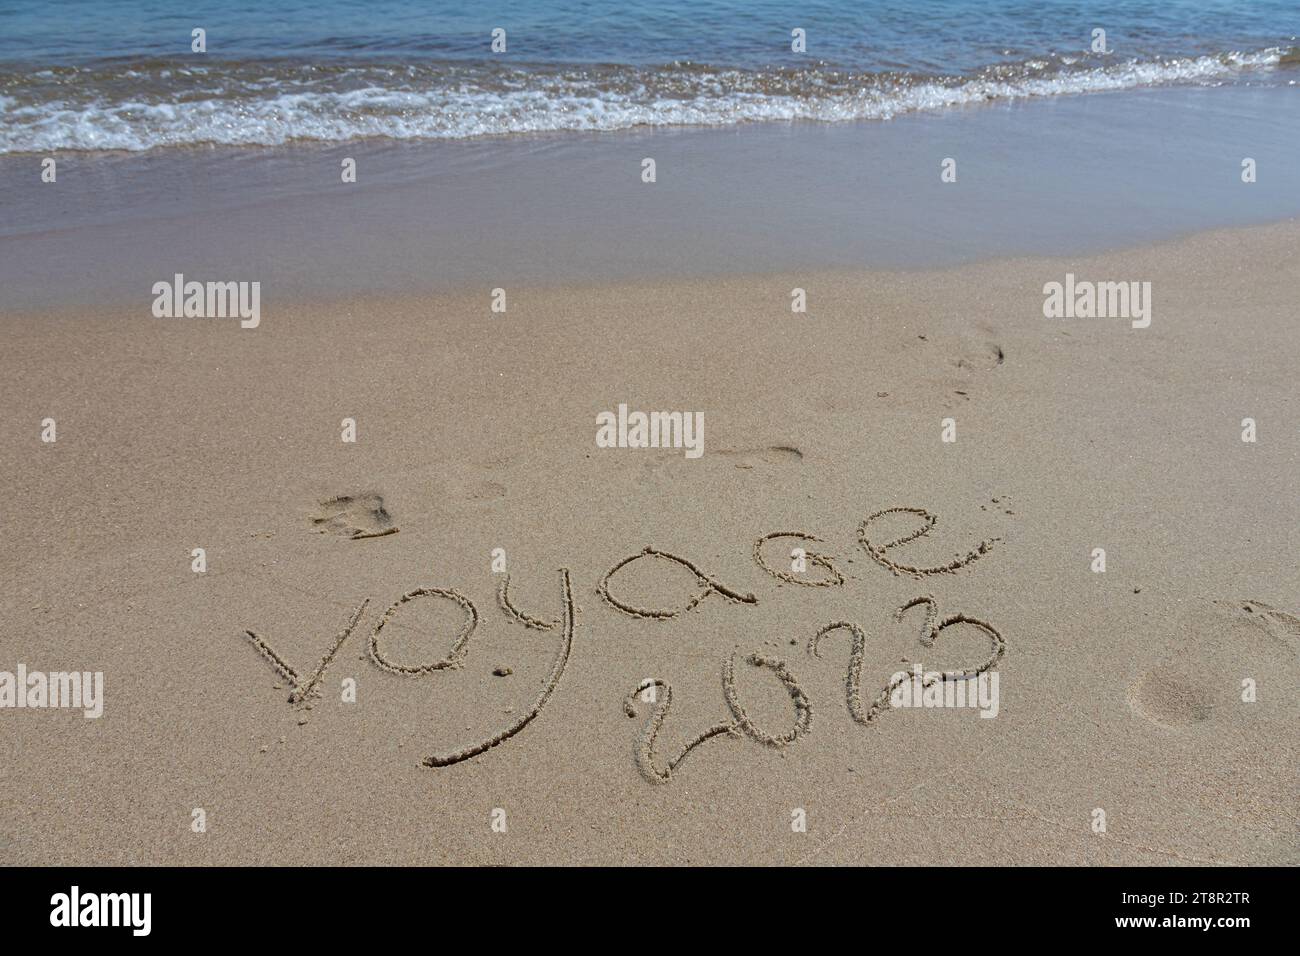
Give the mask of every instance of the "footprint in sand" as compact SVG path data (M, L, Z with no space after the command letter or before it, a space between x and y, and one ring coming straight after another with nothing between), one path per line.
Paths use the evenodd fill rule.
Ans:
M1214 705L1203 677L1190 670L1169 664L1156 667L1139 678L1130 690L1129 703L1135 712L1161 726L1172 729L1186 728L1209 720L1213 716Z
M399 530L394 524L392 517L385 507L382 496L372 491L337 496L320 501L318 509L310 518L313 529L322 534L331 534L355 540L393 534Z
M1001 346L992 341L966 343L960 348L954 362L955 366L959 368L980 371L988 371L1002 365L1005 359L1005 355Z
M484 501L502 498L507 495L507 488L502 484L487 480L481 480L470 483L464 490L465 497L469 500L476 501Z
M1185 730L1213 721L1217 723L1239 721L1243 713L1238 707L1242 677L1260 673L1280 662L1276 652L1283 647L1293 656L1300 652L1300 618L1265 603L1251 599L1214 600L1208 608L1193 608L1176 623L1179 635L1177 643L1160 662L1141 674L1129 687L1128 702L1133 712L1166 729ZM1262 631L1269 641L1258 639Z
M1239 609L1239 613L1252 624L1261 629L1275 640L1287 646L1294 653L1300 656L1300 618L1263 602L1249 599L1233 602L1215 602L1223 606L1229 606Z
M716 454L724 458L733 460L736 468L751 469L757 464L780 465L793 465L802 462L804 455L799 448L789 445L771 445L769 446L719 450Z

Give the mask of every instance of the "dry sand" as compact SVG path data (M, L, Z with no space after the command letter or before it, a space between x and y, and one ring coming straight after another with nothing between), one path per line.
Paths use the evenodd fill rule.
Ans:
M147 308L6 318L0 389L4 481L0 669L103 670L107 703L98 721L67 711L0 710L0 858L15 863L867 863L944 864L1297 863L1298 587L1296 318L1300 225L1285 222L1082 259L995 262L950 271L776 276L509 291L509 313L492 315L486 288L447 298L286 304L265 290L261 328L243 331L236 320L154 320ZM971 668L990 655L989 632L957 623L922 646L923 609L894 610L930 594L941 618L964 613L1001 634L1000 712L886 709L865 725L852 719L845 689L854 631L816 632L840 620L858 625L863 708L906 660L940 668ZM1120 319L1044 319L1042 285L1069 272L1081 278L1152 281L1155 318L1143 331ZM705 454L595 447L595 415L618 406L705 412ZM933 532L887 552L898 564L940 565L994 540L953 574L896 575L859 546L858 525L874 511L921 508L938 517ZM843 584L808 588L767 574L753 559L754 541L777 530L816 535ZM605 573L648 545L683 558L731 593L704 597L691 569L656 557L629 563L609 584L620 603L681 612L660 620L626 615L596 593ZM670 703L649 760L660 771L693 740L704 738L661 784L647 779L644 731L657 708L627 696L649 678ZM493 548L507 552L511 605L543 626L528 627L498 604ZM918 526L916 516L886 515L867 534L901 538ZM780 569L795 538L765 542L761 554ZM808 314L790 314L792 287L808 289ZM340 442L341 419L357 420L358 442ZM57 419L57 443L41 444L40 422ZM452 760L524 722L485 753ZM941 419L956 419L957 442L940 442ZM251 631L282 660L278 671L245 632ZM195 547L207 549L207 573L190 570ZM1257 421L1258 442L1240 440L1245 417ZM343 679L356 679L357 702L341 701ZM206 811L206 833L191 831L193 809ZM1105 574L1090 568L1097 547L1108 555ZM806 811L807 833L792 830L793 810Z

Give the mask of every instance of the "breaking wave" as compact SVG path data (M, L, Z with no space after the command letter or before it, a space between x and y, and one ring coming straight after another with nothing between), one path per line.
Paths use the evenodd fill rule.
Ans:
M899 115L989 102L1168 86L1255 82L1297 84L1289 75L1300 62L1300 50L1273 48L1253 52L1123 61L1052 55L957 76L842 71L825 65L796 70L748 70L679 63L654 68L613 65L498 67L462 62L378 64L373 62L320 64L282 60L214 61L198 66L173 60L117 61L86 66L0 72L0 153L58 151L141 151L164 147L210 145L275 146L298 141L337 142L368 138L447 139L567 131L613 131L640 127L719 126L756 122L885 120Z

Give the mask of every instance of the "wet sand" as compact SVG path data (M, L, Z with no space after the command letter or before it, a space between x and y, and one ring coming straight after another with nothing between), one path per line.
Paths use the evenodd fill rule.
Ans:
M60 154L57 184L41 184L39 155L0 157L0 193L7 197L0 225L0 312L137 305L155 282L179 272L203 280L259 280L278 303L360 296L429 296L514 285L548 286L833 270L935 268L1024 255L1080 255L1165 240L1209 229L1267 223L1300 216L1300 98L1292 87L1238 87L1218 89L1170 89L1013 102L865 123L803 123L409 143L380 140L278 149L195 148L108 155ZM1256 161L1256 182L1241 182L1243 157ZM656 160L656 183L641 182L643 159ZM342 182L342 161L356 160L356 183ZM941 181L943 159L955 160L956 182Z

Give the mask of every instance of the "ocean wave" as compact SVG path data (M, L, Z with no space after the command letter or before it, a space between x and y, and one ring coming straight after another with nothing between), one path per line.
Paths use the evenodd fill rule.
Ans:
M932 76L903 73L858 73L819 66L803 70L738 70L679 63L653 69L621 66L503 68L462 64L316 64L275 61L209 62L149 61L48 69L35 73L0 72L0 153L61 151L140 151L163 147L210 145L275 146L298 141L339 142L365 138L446 139L567 131L615 131L639 127L714 126L777 121L837 122L875 120L978 103L1188 84L1209 85L1267 77L1300 61L1297 49L1274 48L1252 52L1113 63L1086 57L1039 56L1017 64L999 64L965 76Z

